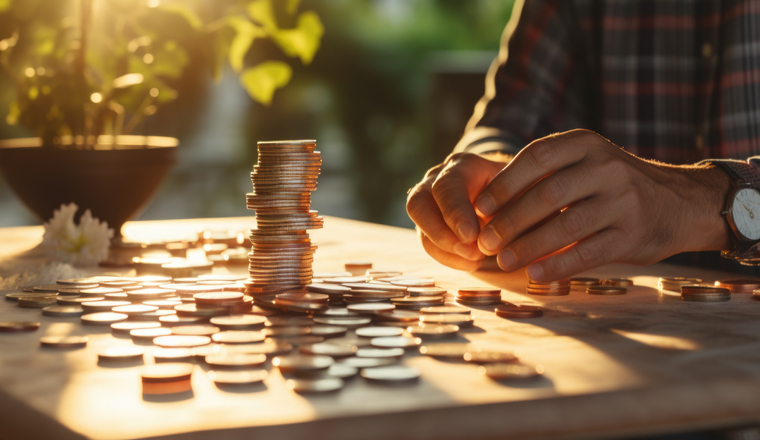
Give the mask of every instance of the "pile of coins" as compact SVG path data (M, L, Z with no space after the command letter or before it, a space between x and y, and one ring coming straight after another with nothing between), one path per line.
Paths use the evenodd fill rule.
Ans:
M548 282L539 282L534 280L530 280L526 288L526 292L531 295L548 296L560 296L569 295L571 288L571 282L569 278L561 280Z
M731 291L727 288L708 286L693 285L689 286L681 286L681 296L684 301L701 302L720 302L729 301L731 297Z
M245 283L247 293L254 296L301 290L311 282L313 257L316 247L310 240L307 230L321 228L324 220L314 211L310 211L311 193L316 190L322 162L320 153L316 149L316 140L258 142L258 161L251 175L254 192L247 194L247 207L256 211L257 228L250 231L251 251L249 255L249 278Z

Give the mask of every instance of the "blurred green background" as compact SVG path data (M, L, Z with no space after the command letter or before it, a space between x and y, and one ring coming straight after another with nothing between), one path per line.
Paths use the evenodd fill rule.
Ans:
M304 0L300 9L317 11L325 26L321 48L310 66L293 65L295 70L291 84L276 93L272 105L266 108L250 99L230 70L217 85L205 71L191 72L177 87L179 98L145 121L135 134L175 136L180 139L179 162L139 219L160 219L252 215L245 208L245 193L251 190L249 172L255 160L256 140L316 138L325 163L312 206L323 214L407 227L413 226L405 211L406 191L420 179L426 170L446 157L458 139L477 99L483 94L485 73L498 50L500 37L511 13L513 0ZM39 223L0 180L0 227ZM8 81L0 81L0 138L24 137L30 134L3 121L12 93ZM274 51L272 43L255 41L251 56L264 58Z

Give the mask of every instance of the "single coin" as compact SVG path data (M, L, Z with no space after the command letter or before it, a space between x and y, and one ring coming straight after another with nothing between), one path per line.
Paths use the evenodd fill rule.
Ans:
M137 322L127 321L125 322L119 322L111 324L111 328L112 334L117 335L115 334L130 335L131 330L142 329L156 328L160 327L160 324L155 322Z
M225 368L229 368L256 367L262 365L267 359L266 355L262 354L223 353L206 356L205 361L210 367Z
M534 379L542 376L545 370L543 366L541 365L532 366L520 363L491 363L479 367L479 373L495 380L519 380Z
M355 355L360 358L399 358L403 356L405 352L404 348L385 348L365 347L357 349Z
M209 318L216 316L229 315L229 309L224 307L197 307L196 304L182 304L174 307L174 309L177 313L178 316L200 317Z
M602 284L611 286L622 287L626 287L633 286L634 284L633 280L621 278L614 278L612 279L606 279L602 281Z
M396 308L393 304L379 303L363 303L361 304L352 304L347 306L347 310L361 314L371 314L384 313L392 311Z
M281 372L287 374L291 373L296 374L303 373L307 374L326 370L335 363L332 357L321 355L286 355L275 357L272 361L272 365L279 368Z
M417 368L402 366L387 366L385 367L366 368L362 370L361 375L364 378L370 381L384 383L384 384L410 382L418 380L421 374Z
M369 338L384 337L401 336L404 331L402 328L394 327L365 327L361 328L357 328L355 332L357 336Z
M187 348L161 348L153 351L153 355L155 362L190 362L192 357L192 351Z
M2 321L0 324L0 332L5 333L27 332L36 331L42 325L38 322L9 321Z
M474 319L471 315L457 314L425 314L420 317L420 322L424 324L450 324L459 326L461 328L468 327L472 327L474 323Z
M407 348L421 345L421 339L414 337L392 336L390 337L379 337L371 339L371 344L376 347L383 348Z
M257 330L263 328L267 318L262 316L252 315L229 315L227 316L220 316L212 317L210 321L212 324L223 330Z
M564 296L569 295L570 290L569 286L564 288L552 288L546 289L542 288L528 287L526 289L526 293L533 295L542 296Z
M244 294L239 292L225 291L220 292L203 292L194 294L193 297L195 300L196 304L225 305L233 302L242 301L244 297Z
M92 302L101 301L105 300L105 297L63 297L59 296L57 299L57 304L64 306L78 306L86 302Z
M456 300L457 303L469 306L481 306L496 305L501 302L501 296L495 296L488 298L479 298L475 299L469 298L462 298L457 295Z
M419 324L421 325L411 326L406 329L412 336L426 340L441 339L446 339L455 337L459 331L459 327L457 325L445 324Z
M580 286L585 287L598 285L603 284L600 279L596 278L580 277L571 277L570 280L570 286Z
M110 362L127 361L143 360L144 351L142 348L134 346L126 346L124 347L113 347L107 348L97 354L100 361Z
M421 307L425 307L434 305L443 304L444 300L443 297L424 297L421 296L417 297L410 297L392 298L391 303L397 306L402 305L413 305Z
M753 290L760 289L760 280L754 279L730 279L726 280L715 281L715 286L718 287L728 288L732 293L751 293Z
M586 291L588 294L599 295L622 295L627 293L627 287L620 287L605 285L607 286L593 286L587 287Z
M473 350L467 352L463 355L463 359L468 362L485 364L486 363L496 363L513 362L517 360L517 357L512 352L491 351L487 350Z
M332 284L320 283L318 284L311 284L306 286L306 289L311 292L326 294L331 295L341 295L345 293L349 293L352 289L338 284Z
M210 336L216 333L219 333L220 331L219 327L214 326L210 325L187 325L185 326L176 326L171 328L171 332L176 335L199 336Z
M58 292L61 287L61 285L55 284L50 284L48 285L43 285L33 286L32 289L33 292L50 293L58 293Z
M114 307L122 306L126 305L130 305L131 303L127 301L121 301L99 300L101 301L82 302L81 307L84 311L88 313L99 312L111 312Z
M407 291L410 296L443 296L447 294L447 290L439 287L409 287Z
M391 281L391 285L401 286L409 288L424 287L435 287L435 280L427 278L421 278L417 279L411 279Z
M114 307L112 310L117 313L123 313L129 315L129 316L143 314L157 311L160 309L156 306L152 306L140 304L135 304L131 305L127 305Z
M515 305L510 303L508 304L504 303L495 308L495 312L497 316L508 319L524 319L535 318L543 316L543 310L541 307L525 305Z
M321 325L315 325L311 327L311 334L315 336L321 336L327 338L333 338L343 336L347 333L348 327L343 326Z
M162 383L180 381L189 381L191 377L194 367L184 363L165 363L146 366L142 371L141 376L143 383Z
M694 285L695 286L682 286L680 290L682 294L691 295L713 295L717 294L722 295L730 295L731 292L729 288L724 287L720 287L706 286L702 285L698 286Z
M82 315L80 319L83 324L92 325L110 325L117 322L125 321L128 319L128 315L120 313L108 312L100 312L98 313L94 313Z
M207 336L195 336L173 335L168 336L161 336L154 339L153 343L161 347L168 348L192 348L210 344L212 339Z
M45 336L40 338L40 343L42 347L59 348L78 348L85 347L89 339L88 337L84 336Z
M22 292L13 292L5 295L5 299L9 301L18 301L18 299L22 297L40 296L44 296L48 297L56 295L54 294L44 293Z
M162 336L167 336L172 334L171 329L163 327L152 327L150 328L141 328L130 330L129 334L133 341L139 341L152 342L156 338Z
M57 296L53 295L54 296L38 296L30 297L26 296L18 298L18 306L22 308L33 308L40 309L57 304Z
M369 325L372 322L372 318L356 317L358 318L348 317L345 318L341 317L328 317L316 315L313 320L315 324L319 324L328 325L343 326L348 328L353 329Z
M359 369L351 366L338 364L334 364L327 370L326 375L330 377L338 378L343 379L347 379L355 377L359 373Z
M257 369L253 370L233 371L212 371L208 373L212 381L219 385L248 385L260 383L264 381L268 374L267 370L261 369Z
M462 295L471 295L475 296L480 295L500 295L502 290L497 288L491 287L466 287L457 289L457 294Z
M413 323L420 320L420 314L418 311L402 310L394 310L393 312L374 315L372 318L378 322L383 321L388 321L406 323Z
M298 393L324 393L333 392L339 390L344 386L344 382L342 379L334 377L327 377L329 378L307 379L290 379L286 381L286 388Z
M265 340L265 337L263 333L259 331L253 331L233 330L231 331L223 331L211 335L213 341L218 343L235 344L247 344L261 342Z
M400 358L396 357L350 357L339 360L338 365L347 366L360 369L386 366L398 363Z
M83 315L84 311L82 307L78 306L65 306L56 305L52 306L49 306L42 309L42 313L44 316L57 317L79 317Z
M439 343L435 344L425 345L420 348L420 353L436 358L452 360L463 360L466 353L477 351L477 347L466 343Z

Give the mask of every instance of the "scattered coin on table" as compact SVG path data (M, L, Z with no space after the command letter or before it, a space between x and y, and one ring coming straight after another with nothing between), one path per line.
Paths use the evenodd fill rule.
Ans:
M133 361L143 360L144 350L139 347L129 346L123 347L110 347L103 350L98 353L98 360L106 362Z
M0 321L0 333L8 333L29 332L38 330L41 324L39 322L19 321Z
M416 368L404 366L387 366L385 367L366 368L361 371L361 376L369 381L389 384L408 383L406 382L416 381L421 375L420 371Z
M541 365L532 366L520 363L490 363L479 367L478 370L481 374L489 377L494 380L519 380L534 379L542 376L545 370L543 366Z
M248 385L260 383L264 381L268 374L267 370L261 369L257 369L253 370L233 371L216 370L208 373L210 379L218 385Z
M42 347L57 348L80 348L86 346L89 338L85 336L45 336L40 338L40 343Z

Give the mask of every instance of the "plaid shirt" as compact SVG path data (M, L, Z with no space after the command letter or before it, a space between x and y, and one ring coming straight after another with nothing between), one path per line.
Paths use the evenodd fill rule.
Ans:
M636 155L671 163L692 163L711 158L730 158L746 160L749 156L760 155L760 0L526 0L523 6L519 0L505 32L500 54L488 74L485 95L479 102L457 149L478 152L504 150L503 142L513 154L533 140L557 132L578 128L592 129Z

